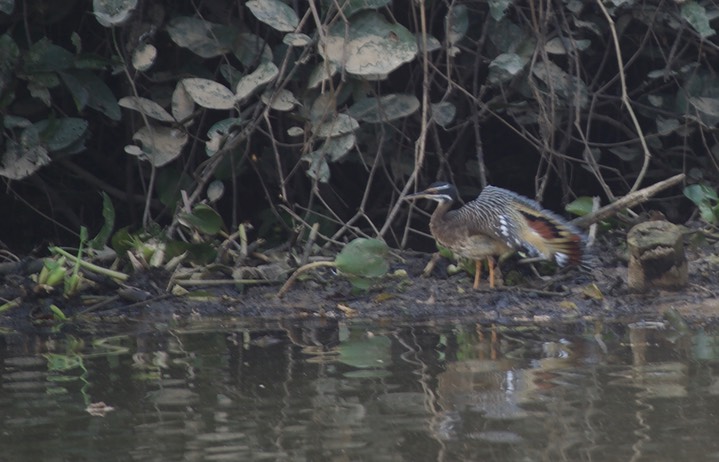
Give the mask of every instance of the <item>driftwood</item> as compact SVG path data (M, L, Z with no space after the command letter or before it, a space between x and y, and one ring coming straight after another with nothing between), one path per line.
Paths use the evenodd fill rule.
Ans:
M681 183L685 178L685 174L682 173L627 195L587 215L575 219L570 222L574 225L585 229L594 223L614 215L620 211L643 203L659 192L663 190Z

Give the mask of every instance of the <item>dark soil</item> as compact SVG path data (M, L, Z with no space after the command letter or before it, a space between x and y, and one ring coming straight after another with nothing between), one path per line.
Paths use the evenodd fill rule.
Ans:
M283 298L277 298L280 283L240 288L230 286L197 290L188 296L170 296L163 293L169 275L159 272L147 272L128 281L131 290L120 290L108 283L104 292L115 296L104 304L86 296L68 300L55 296L41 296L33 293L33 283L20 275L5 276L0 295L7 300L22 297L22 304L3 313L0 323L17 328L24 324L33 326L57 323L48 307L54 303L69 316L85 320L149 319L163 321L191 318L212 318L219 317L264 319L298 317L354 318L393 321L471 320L501 323L613 320L659 320L670 310L676 310L684 320L701 323L719 321L719 279L717 245L706 244L697 250L689 250L689 287L676 292L656 290L643 294L630 294L625 287L626 263L623 246L604 241L597 244L595 266L591 271L575 268L560 272L549 271L550 276L538 276L529 266L513 259L500 263L504 279L515 281L514 285L490 289L484 277L479 290L472 290L472 277L464 272L447 277L447 261L440 261L430 277L422 277L422 271L430 258L429 254L413 252L394 252L390 273L400 270L407 275L389 275L381 279L370 291L355 293L348 281L330 270L315 271L293 285Z

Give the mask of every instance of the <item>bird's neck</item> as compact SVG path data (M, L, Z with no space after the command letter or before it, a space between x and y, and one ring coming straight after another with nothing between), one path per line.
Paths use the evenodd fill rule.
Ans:
M437 206L432 215L430 221L430 228L433 229L441 224L445 223L449 218L448 214L452 208L453 202L440 202Z

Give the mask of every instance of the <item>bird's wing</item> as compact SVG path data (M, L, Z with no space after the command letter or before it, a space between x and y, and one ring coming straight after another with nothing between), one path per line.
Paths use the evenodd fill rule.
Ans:
M553 258L560 266L581 264L584 252L584 237L580 231L549 210L543 209L538 210L519 203L514 207L522 221L521 238L527 244L528 250L536 256L540 256L547 259Z

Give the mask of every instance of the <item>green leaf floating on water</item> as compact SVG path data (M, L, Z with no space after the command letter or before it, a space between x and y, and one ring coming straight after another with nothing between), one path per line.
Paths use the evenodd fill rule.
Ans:
M389 252L389 247L382 241L375 239L357 238L346 245L336 258L335 263L338 269L347 276L350 281L356 288L363 289L369 288L373 278L377 278L386 274L389 269L389 264L386 257Z
M379 369L381 370L391 364L391 342L387 337L379 335L368 337L354 335L349 339L341 343L338 348L339 356L338 360L345 364L358 369Z

